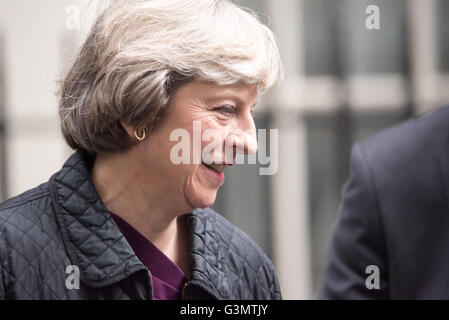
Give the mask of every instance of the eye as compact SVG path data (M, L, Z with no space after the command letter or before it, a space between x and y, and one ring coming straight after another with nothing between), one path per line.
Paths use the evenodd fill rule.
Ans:
M213 109L215 111L217 111L223 114L230 115L235 114L235 108L233 106L229 105L222 105L224 106L220 106Z

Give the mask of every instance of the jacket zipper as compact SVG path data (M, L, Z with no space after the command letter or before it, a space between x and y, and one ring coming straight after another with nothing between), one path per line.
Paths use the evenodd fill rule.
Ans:
M187 281L183 286L181 293L181 300L185 300L184 299L185 290L189 282Z
M151 272L148 270L149 277L149 281L151 288L151 300L154 300L154 293L153 284Z

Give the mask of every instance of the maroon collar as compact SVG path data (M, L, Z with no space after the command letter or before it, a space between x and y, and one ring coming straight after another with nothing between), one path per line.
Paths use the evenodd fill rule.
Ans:
M184 284L187 280L183 271L152 243L134 228L119 216L113 213L110 213L113 219L141 262L149 269L153 279L153 288L156 299L178 299L182 288Z

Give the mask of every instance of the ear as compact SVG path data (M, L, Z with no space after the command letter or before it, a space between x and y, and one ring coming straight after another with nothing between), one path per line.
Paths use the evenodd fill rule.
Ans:
M130 137L134 138L134 129L135 131L134 127L133 127L124 121L122 120L120 120L120 123Z

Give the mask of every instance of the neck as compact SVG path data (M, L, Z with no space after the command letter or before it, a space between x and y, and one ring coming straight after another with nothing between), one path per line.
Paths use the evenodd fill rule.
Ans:
M99 195L108 210L119 216L132 226L150 241L169 258L188 274L187 266L184 266L186 258L185 253L191 251L186 248L188 236L182 219L178 219L186 212L176 205L170 192L164 190L163 181L157 181L157 177L151 175L136 161L132 160L136 158L122 153L114 153L112 154L98 154L92 167L91 177ZM148 181L154 182L149 185Z

